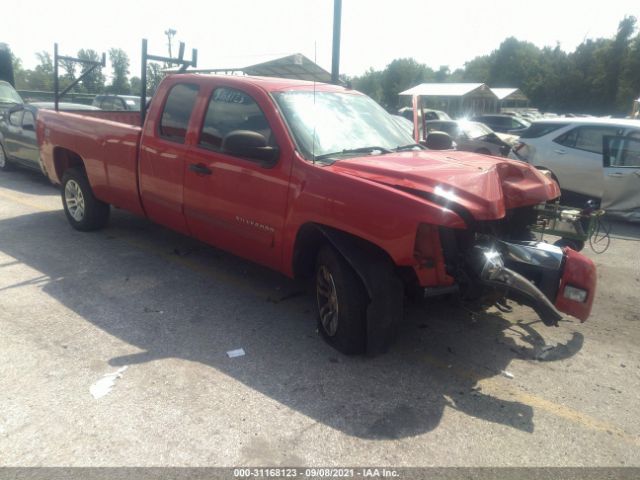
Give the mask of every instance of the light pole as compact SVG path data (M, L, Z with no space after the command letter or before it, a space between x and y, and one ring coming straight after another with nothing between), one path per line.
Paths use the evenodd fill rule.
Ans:
M168 43L169 57L172 58L172 39L175 35L177 33L176 30L172 29L168 29L164 31L164 33L168 39Z
M331 78L333 84L338 84L339 82L340 47L341 23L342 0L334 0L334 10L333 33L332 67Z

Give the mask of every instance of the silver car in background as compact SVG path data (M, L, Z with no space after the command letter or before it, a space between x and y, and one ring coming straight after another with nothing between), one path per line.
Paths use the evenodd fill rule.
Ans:
M589 198L601 200L601 206L610 212L618 212L627 218L640 219L640 156L637 154L640 142L640 121L623 119L583 118L560 118L535 122L521 134L519 143L511 150L510 158L525 161L537 167L549 170L563 191L577 194Z
M506 157L511 150L512 146L516 141L518 137L507 134L498 134L482 123L465 120L432 120L425 123L428 134L434 131L443 131L450 135L457 145L457 150L474 152L489 155Z

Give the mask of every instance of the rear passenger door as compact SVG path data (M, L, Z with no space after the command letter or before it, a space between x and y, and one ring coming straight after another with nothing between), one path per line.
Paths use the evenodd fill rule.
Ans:
M284 218L288 191L292 151L285 147L286 142L281 128L274 128L277 118L266 94L260 90L245 85L236 87L216 85L207 96L207 104L197 141L189 154L184 173L185 183L184 196L185 214L191 233L202 240L262 264L275 268L280 267ZM226 134L241 130L247 130L260 133L266 139L268 146L279 149L279 157L274 163L267 165L261 161L229 153L223 149Z
M615 136L623 131L620 127L612 126L586 125L577 127L561 135L553 140L553 146L549 153L549 165L556 176L562 189L597 198L602 198L604 186L602 161L604 136Z
M187 138L190 123L200 86L190 83L177 83L170 88L156 120L150 118L151 122L145 129L140 152L140 192L146 215L156 222L183 233L188 233L183 210L184 165L189 149Z

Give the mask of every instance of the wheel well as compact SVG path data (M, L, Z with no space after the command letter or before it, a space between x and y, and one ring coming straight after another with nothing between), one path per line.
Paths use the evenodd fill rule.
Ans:
M55 149L53 154L55 173L58 180L60 182L65 171L73 167L79 167L84 170L84 164L82 159L79 155L72 151L61 147Z
M305 224L299 230L297 234L294 246L293 263L293 273L296 278L309 278L314 274L316 258L321 247L329 242L319 226L315 224Z
M314 274L316 258L321 247L326 244L332 244L348 262L352 263L351 252L356 250L360 253L366 253L393 266L394 262L387 252L369 241L346 232L322 225L313 223L309 223L304 225L299 229L294 246L293 263L293 273L296 278L308 278Z
M317 224L306 224L299 230L294 248L294 275L299 276L313 272L318 249L323 245L331 244L353 269L361 280L367 292L369 302L366 313L366 350L368 354L373 355L386 351L394 335L395 329L402 317L402 309L404 294L404 286L393 261L386 251L366 240L343 231Z

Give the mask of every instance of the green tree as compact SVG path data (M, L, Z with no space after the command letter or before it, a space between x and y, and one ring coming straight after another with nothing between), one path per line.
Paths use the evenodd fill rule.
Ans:
M0 43L0 80L4 80L13 85L15 85L15 78L14 71L15 63L15 58L10 49L8 45L4 43Z
M383 75L381 71L377 71L371 68L359 77L355 77L351 80L353 88L364 93L372 98L379 103L381 103L383 98L382 75Z
M82 80L81 83L84 91L90 93L99 93L104 90L105 82L105 76L102 70L102 67L97 67ZM101 57L95 50L89 49L80 49L77 55L79 59L97 62L101 61ZM85 65L83 64L81 68L81 75L91 68L91 65Z
M640 98L640 32L632 41L627 55L623 64L619 86L616 101L617 108L621 113L629 114L632 107L633 100Z
M61 90L65 88L73 82L76 78L76 63L71 61L65 60L59 60L59 85ZM77 91L77 85L71 90L73 91Z
M128 78L130 62L128 56L124 50L113 48L109 50L109 56L112 68L112 83L107 88L108 93L120 94L131 94L131 86Z
M400 58L392 61L386 68L382 75L381 83L382 87L382 103L387 109L393 110L397 109L402 103L398 94L403 91L424 82L435 80L435 75L433 70L425 65L418 63L414 58Z
M157 63L153 62L147 64L147 96L153 96L155 93L160 83L165 76L165 73L162 72L162 67Z
M29 70L25 72L25 87L29 90L44 91L53 92L53 62L50 54L45 51L35 53L39 63L33 70Z

